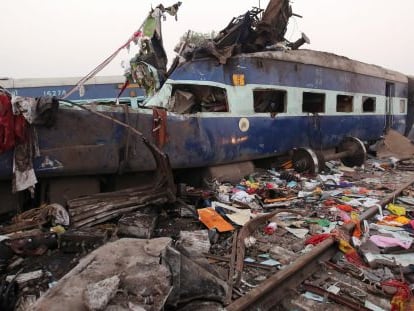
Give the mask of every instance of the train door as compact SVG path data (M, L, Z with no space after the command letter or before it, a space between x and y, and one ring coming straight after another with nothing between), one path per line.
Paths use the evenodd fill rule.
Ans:
M385 96L386 94L385 113L385 130L386 132L392 127L394 119L393 112L393 99L395 95L395 85L396 84L387 82L386 85L386 89Z

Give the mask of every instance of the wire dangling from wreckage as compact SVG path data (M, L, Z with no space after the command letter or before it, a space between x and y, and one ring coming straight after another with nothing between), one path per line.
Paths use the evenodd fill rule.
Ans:
M162 42L161 25L161 18L165 18L165 12L173 16L177 19L177 12L182 3L183 2L178 2L170 7L165 7L161 4L154 9L151 9L147 17L141 25L126 42L122 45L101 63L76 83L74 87L61 98L65 99L75 92L81 89L85 83L97 75L102 70L125 48L129 49L132 43L139 44L141 45L140 57L143 58L143 56L148 55L148 50L151 49L160 57L156 60L155 67L159 70L163 69L166 74L167 58Z

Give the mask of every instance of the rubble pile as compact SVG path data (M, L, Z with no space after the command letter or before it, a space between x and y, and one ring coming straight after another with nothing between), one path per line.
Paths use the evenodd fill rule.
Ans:
M236 184L215 180L200 188L178 184L178 198L175 204L152 201L150 205L133 207L132 212L116 213L104 222L79 229L79 222L72 223L73 211L57 204L45 205L18 215L0 227L1 243L0 267L2 275L1 310L27 310L29 305L36 310L61 310L67 306L68 310L160 310L164 309L191 310L198 308L206 310L219 310L260 285L272 276L285 269L328 238L337 241L337 253L332 260L321 263L320 269L301 285L293 295L287 295L283 300L284 311L305 306L339 310L348 303L372 310L405 310L396 306L409 305L414 277L413 247L414 219L414 174L411 170L414 162L408 159L401 161L391 158L381 160L374 158L367 161L364 168L348 168L335 161L327 162L326 171L321 174L295 173L288 161L278 169L259 169ZM86 201L89 206L95 198L80 198L69 203ZM98 204L106 208L110 203L102 203L105 196L101 194ZM374 208L374 217L361 221ZM404 184L405 190L395 193Z

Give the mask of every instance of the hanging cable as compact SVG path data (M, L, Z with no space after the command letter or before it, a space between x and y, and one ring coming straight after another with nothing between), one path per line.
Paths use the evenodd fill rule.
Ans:
M90 72L84 77L78 81L74 87L62 97L62 99L66 99L67 98L75 92L88 81L95 76L111 62L119 53L122 49L127 48L130 44L131 42L135 41L142 36L142 34L141 30L145 23L145 20L140 27L126 42L100 64Z

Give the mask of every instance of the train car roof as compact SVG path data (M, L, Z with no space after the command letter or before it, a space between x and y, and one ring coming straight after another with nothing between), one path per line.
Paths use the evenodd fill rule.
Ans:
M303 49L298 50L276 51L269 51L246 54L241 54L234 57L245 57L267 59L272 59L284 61L293 62L312 65L356 73L381 78L392 81L407 83L409 79L404 74L375 65L365 63L331 53L319 51Z
M25 78L21 79L5 78L0 78L0 86L7 88L37 87L52 86L64 86L68 85L71 86L76 84L83 77L57 77L53 78ZM117 83L121 83L121 84L125 82L125 76L99 76L91 79L85 83L85 85L102 84Z

